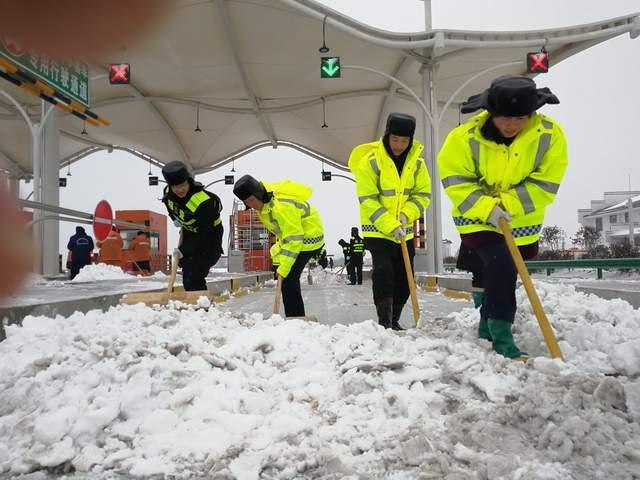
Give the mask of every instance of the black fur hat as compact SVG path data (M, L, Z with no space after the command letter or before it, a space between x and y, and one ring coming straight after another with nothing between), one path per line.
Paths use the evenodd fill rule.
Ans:
M485 109L494 117L518 117L527 116L546 104L560 104L558 98L547 88L537 88L533 79L527 77L514 75L505 75L492 80L490 87L482 93L470 97L461 108L461 113L470 113L480 109Z
M76 234L86 234L86 232L84 228L80 226L77 226L76 229Z
M410 115L401 113L391 113L388 118L387 121L385 134L390 134L403 137L409 137L413 138L416 126L416 118Z
M179 185L183 183L192 178L187 167L183 162L179 161L172 161L164 166L162 169L162 173L165 180L169 186Z
M253 195L266 204L269 200L269 196L263 184L250 175L243 175L235 184L233 190L234 195L243 201Z

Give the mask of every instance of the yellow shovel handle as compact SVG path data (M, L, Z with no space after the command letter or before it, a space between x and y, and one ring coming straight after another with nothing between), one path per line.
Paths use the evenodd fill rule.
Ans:
M563 356L536 291L530 278L528 271L505 218L500 218L499 223L509 249L530 301L548 347L552 357L564 360Z

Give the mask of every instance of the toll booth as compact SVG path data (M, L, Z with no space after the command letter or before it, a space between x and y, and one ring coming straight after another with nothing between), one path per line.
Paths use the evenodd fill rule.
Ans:
M270 271L272 264L269 251L271 246L275 242L275 238L266 228L259 219L255 211L251 209L245 211L243 203L236 200L233 206L233 212L230 218L230 228L229 241L230 263L229 268L232 268L231 255L238 256L243 258L243 271Z
M170 270L169 261L169 257L167 253L167 216L148 210L121 210L115 212L115 219L134 223L144 225L143 229L150 240L150 260L151 272L158 271L165 271ZM124 270L129 271L133 269L133 262L128 250L130 242L137 237L138 229L132 229L125 227L116 226L118 232L124 240L124 244L121 253L121 260Z

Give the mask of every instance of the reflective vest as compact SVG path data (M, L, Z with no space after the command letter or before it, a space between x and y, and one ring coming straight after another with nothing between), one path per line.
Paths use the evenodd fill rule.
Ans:
M167 207L172 213L174 218L178 220L186 231L197 233L201 226L196 224L195 213L199 205L203 202L211 198L218 197L203 190L201 190L192 195L184 206L175 202L169 197L167 197L170 187L166 186L164 191ZM221 219L217 218L214 222L214 226L221 224ZM217 205L221 206L219 200Z
M362 255L364 252L364 242L361 238L351 237L351 253L354 254L358 254Z
M489 113L485 111L452 131L447 138L438 157L440 175L445 191L453 203L452 216L457 229L461 233L471 233L481 231L501 231L486 222L494 206L499 204L512 216L511 229L517 245L528 245L538 240L543 224L546 206L554 201L568 163L566 139L560 125L544 115L533 113L525 127L508 147L482 138L481 128L489 118Z
M399 244L392 234L393 230L402 225L398 218L402 212L407 218L407 241L414 237L412 223L422 215L430 203L431 195L430 178L424 160L420 157L423 147L418 141L414 140L405 161L401 175L386 151L381 138L378 142L361 145L355 148L350 155L349 167L356 177L356 187L360 208L360 218L363 237L382 238Z
M280 263L277 272L284 277L288 275L300 252L319 250L324 244L324 231L320 217L314 207L307 202L313 192L311 188L292 181L287 180L281 183L264 184L267 191L273 193L271 200L263 205L262 209L257 211L258 217L267 229L275 235L281 245L280 251L278 255Z

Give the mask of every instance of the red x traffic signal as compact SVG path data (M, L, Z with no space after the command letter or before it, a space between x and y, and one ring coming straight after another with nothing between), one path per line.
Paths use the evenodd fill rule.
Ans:
M122 63L118 64L110 64L109 73L109 80L110 84L130 84L131 73L130 68L130 64L126 63Z
M547 73L549 69L549 60L547 52L534 52L532 53L528 53L526 58L527 60L527 68L528 72L533 73Z

